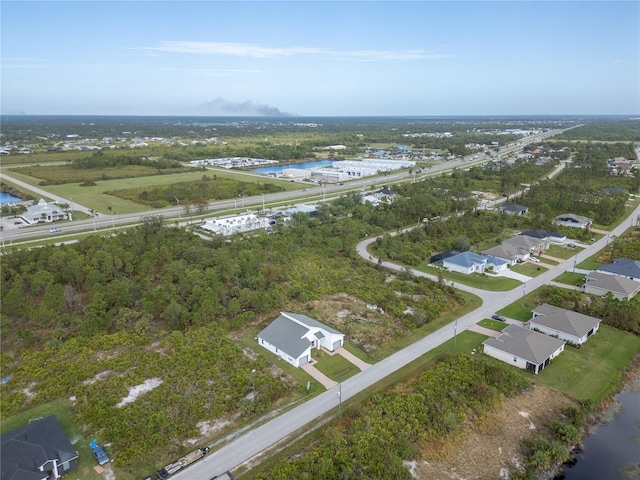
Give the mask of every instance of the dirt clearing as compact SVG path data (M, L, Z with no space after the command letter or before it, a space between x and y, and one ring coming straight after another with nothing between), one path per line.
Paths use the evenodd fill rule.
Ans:
M489 479L509 479L508 472L516 471L523 461L523 451L522 446L524 442L549 433L548 426L551 421L561 418L563 410L574 402L561 393L544 386L535 385L517 397L504 400L502 407L499 411L489 414L482 423L473 426L468 434L447 458L427 458L416 465L413 472L416 479L482 480Z

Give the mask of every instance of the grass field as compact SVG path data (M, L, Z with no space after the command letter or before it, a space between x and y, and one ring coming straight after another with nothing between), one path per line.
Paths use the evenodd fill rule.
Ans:
M79 183L47 186L39 186L39 180L33 177L12 171L12 176L31 185L68 199L73 203L77 203L105 214L109 213L108 207L112 208L114 214L136 213L149 210L148 206L106 194L105 192L128 188L151 187L171 184L181 182L195 182L201 180L204 174L233 179L238 181L268 183L277 185L285 191L304 189L304 184L289 182L250 173L231 172L225 169L209 169L205 171L201 171L168 175L159 175L143 177L98 181L94 187L82 187Z
M496 331L501 331L508 326L508 323L491 319L484 319L479 322L478 323L479 326L490 329Z
M55 415L69 439L78 452L78 469L66 476L73 479L80 478L84 480L101 480L104 478L92 469L97 464L88 443L93 439L85 438L79 428L74 424L70 403L62 400L57 400L52 402L24 411L2 420L0 427L2 433L13 430L24 425L28 424L30 420L42 418L51 415Z
M571 248L567 246L551 245L544 253L550 256L566 260L581 252L583 248L577 247Z
M522 282L514 279L503 277L493 276L485 274L470 274L468 275L457 272L443 271L443 278L450 281L490 291L508 291L522 284ZM437 276L440 270L434 267L431 267L426 264L421 264L414 269Z
M579 273L565 272L560 275L553 280L563 284L574 286L581 285L584 283L586 275Z
M589 339L587 343L579 349L571 346L565 346L564 352L552 361L551 365L535 376L539 382L559 390L578 400L591 400L597 404L613 393L621 381L623 369L628 365L632 358L640 349L640 337L606 326L601 326L599 331Z
M547 268L536 263L532 262L522 262L524 263L517 264L510 267L512 271L531 277L535 277L547 271Z
M340 355L337 354L331 355L321 350L319 351L313 351L313 358L318 361L315 366L317 369L328 377L337 382L341 382L360 372L359 368Z

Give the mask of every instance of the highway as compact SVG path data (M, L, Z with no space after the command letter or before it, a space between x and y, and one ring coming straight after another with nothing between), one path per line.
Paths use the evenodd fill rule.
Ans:
M444 173L455 168L466 168L493 160L482 152L464 158L448 161L423 169L420 174L406 171L382 176L368 177L349 181L343 185L333 184L318 185L310 184L308 189L302 190L285 191L258 196L210 202L206 211L202 214L191 214L187 216L182 206L176 206L136 213L111 215L101 212L89 219L57 223L62 232L53 234L49 231L51 224L15 228L12 224L0 231L0 241L6 246L16 242L21 242L31 239L54 238L61 242L77 233L102 230L108 231L141 223L148 216L161 216L166 219L176 220L182 225L201 221L203 217L210 217L218 213L237 211L241 208L259 207L272 204L282 205L291 204L307 200L317 201L321 199L331 200L342 194L377 185L389 185L410 180L417 181L439 173ZM58 203L67 203L73 206L73 210L91 214L91 209L70 199L58 196L8 175L5 169L0 176L42 197L51 198ZM506 145L495 154L503 156L522 149L525 145L542 141L547 138L561 133L569 129L561 129L547 132L523 138L519 142ZM255 173L248 176L256 177Z

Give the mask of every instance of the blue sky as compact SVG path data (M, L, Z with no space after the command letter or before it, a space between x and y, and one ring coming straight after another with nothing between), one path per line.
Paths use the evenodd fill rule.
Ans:
M1 105L3 114L103 114L108 115L251 114L283 112L304 116L377 115L469 115L640 114L640 1L447 1L288 1L284 2L152 1L1 1Z

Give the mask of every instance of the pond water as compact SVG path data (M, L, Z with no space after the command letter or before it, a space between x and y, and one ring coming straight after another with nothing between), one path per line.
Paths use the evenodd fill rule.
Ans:
M0 192L0 204L18 202L23 201L20 198L5 192Z
M623 391L616 396L618 412L614 419L602 425L598 425L594 433L583 439L583 450L575 454L576 464L564 468L563 473L555 478L559 480L624 480L630 478L637 478L640 462L640 391ZM623 476L622 469L634 471L636 476Z
M331 166L335 160L318 160L320 161L305 162L301 163L281 165L277 165L266 167L260 167L251 170L257 173L264 174L280 174L284 169L293 168L300 169L317 168Z

